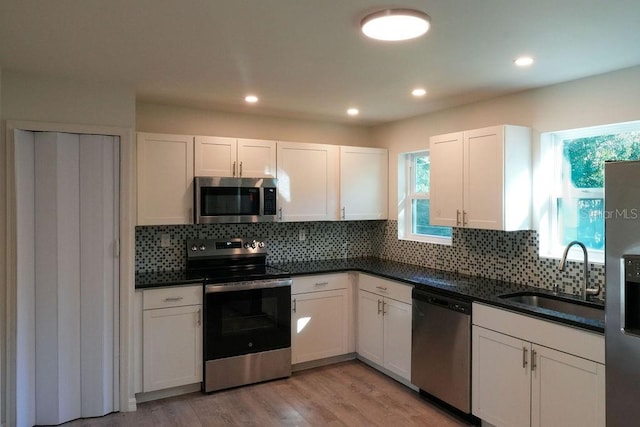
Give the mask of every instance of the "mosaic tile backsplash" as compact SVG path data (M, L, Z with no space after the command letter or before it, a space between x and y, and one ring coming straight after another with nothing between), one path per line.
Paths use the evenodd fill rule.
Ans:
M584 264L577 262L568 262L564 273L557 270L557 260L538 257L538 233L533 231L503 232L499 231L453 228L452 246L438 245L397 239L397 220L378 221L310 222L282 223L177 225L173 226L136 226L136 271L141 272L179 270L185 267L185 243L187 239L205 238L218 239L241 236L264 238L268 243L269 253L267 262L275 263L374 256L395 261L425 266L432 268L551 289L557 283L563 293L580 294ZM589 286L599 284L604 290L604 265L589 264ZM161 247L161 235L169 235L169 247ZM302 230L305 236L304 241L299 238Z

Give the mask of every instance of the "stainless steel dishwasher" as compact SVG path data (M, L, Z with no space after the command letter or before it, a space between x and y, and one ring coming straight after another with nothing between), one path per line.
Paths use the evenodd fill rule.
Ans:
M421 390L466 414L471 414L471 303L457 299L414 288L413 295L411 375L411 382Z

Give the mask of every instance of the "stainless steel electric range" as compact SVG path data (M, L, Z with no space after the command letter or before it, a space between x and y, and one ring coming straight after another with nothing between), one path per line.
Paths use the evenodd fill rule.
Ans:
M262 239L234 238L223 240L187 240L187 270L190 277L204 277L203 329L204 373L203 391L209 392L242 385L291 376L291 279L288 273L266 265L267 247Z

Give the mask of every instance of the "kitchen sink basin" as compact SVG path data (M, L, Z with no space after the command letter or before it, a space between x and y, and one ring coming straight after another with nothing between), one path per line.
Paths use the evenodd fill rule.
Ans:
M501 295L500 298L513 302L535 307L546 309L577 316L595 320L604 321L605 317L604 307L598 305L585 302L548 294L533 292L522 292L513 294Z

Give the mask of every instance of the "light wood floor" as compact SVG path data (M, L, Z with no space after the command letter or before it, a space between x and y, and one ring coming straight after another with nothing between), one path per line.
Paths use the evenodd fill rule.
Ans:
M198 393L139 404L137 412L112 414L101 418L80 420L69 423L64 426L146 426L153 427L176 426L391 426L461 426L465 424L438 409L421 398L418 394L362 363L354 360L295 373L289 378L222 391L209 395Z

